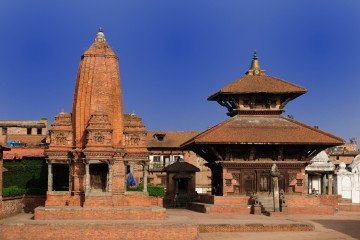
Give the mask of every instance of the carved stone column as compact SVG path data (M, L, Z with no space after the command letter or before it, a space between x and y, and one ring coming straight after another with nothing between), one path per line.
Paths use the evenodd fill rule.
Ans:
M147 193L148 176L148 164L149 163L145 162L143 164L143 192L146 193Z
M333 174L329 173L331 174L328 174L328 195L332 195L333 193Z
M280 175L280 171L278 169L276 164L273 164L272 168L271 169L270 173L272 177L273 195L274 206L274 210L275 212L279 212L280 210L280 203L279 188L278 179Z
M327 174L323 174L322 177L321 190L321 194L326 195L327 178L326 177Z
M305 173L304 180L304 194L308 195L309 193L309 178L308 173Z
M280 210L280 204L279 191L278 178L279 177L276 176L272 177L273 191L274 206L274 210L275 212L279 212Z
M48 161L48 192L51 192L53 189L53 178L52 169L52 165L51 161Z
M72 189L73 182L72 184L73 180L73 173L72 168L73 170L72 165L70 161L69 166L69 192L71 192L73 188Z
M85 189L86 193L89 193L90 191L90 173L89 166L89 162L86 162L85 165Z
M108 166L108 190L106 191L111 192L112 192L112 182L113 176L112 163L109 163Z

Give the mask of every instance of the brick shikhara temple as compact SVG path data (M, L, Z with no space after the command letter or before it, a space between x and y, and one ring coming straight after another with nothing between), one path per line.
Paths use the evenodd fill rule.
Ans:
M46 205L70 205L79 206L96 204L96 196L108 196L108 202L125 201L125 206L128 200L123 196L126 189L125 181L127 173L132 172L135 166L147 169L148 159L148 153L145 141L146 135L146 130L139 117L132 114L124 116L123 107L118 58L106 41L103 31L100 29L96 36L95 41L82 56L78 70L72 113L61 112L57 115L50 131L50 145L46 153L48 157L48 189ZM146 192L147 178L147 171L143 171L144 192Z
M287 194L294 193L308 193L307 176L305 172L305 167L313 157L323 150L330 147L343 144L343 140L321 130L316 127L311 127L297 121L292 118L281 115L287 103L308 91L304 88L277 78L266 75L265 71L261 69L258 58L254 52L251 66L244 76L224 87L207 98L211 101L215 101L227 108L230 118L199 134L182 145L186 149L192 150L207 161L207 166L212 170L212 194L220 196L235 195L239 196L272 192L271 168L275 162L279 172L278 180L279 190Z

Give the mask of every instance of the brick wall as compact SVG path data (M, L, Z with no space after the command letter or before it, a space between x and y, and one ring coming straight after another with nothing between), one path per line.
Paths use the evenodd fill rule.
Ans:
M13 215L23 212L34 212L34 209L39 206L43 206L45 203L45 197L43 196L21 196L19 197L11 197L3 198L2 201L2 207L0 213L0 218L4 218Z
M198 238L198 228L196 225L186 224L153 224L139 223L107 224L99 224L95 223L87 224L61 224L46 223L42 224L32 224L12 225L8 224L0 225L0 234L3 240L10 239L28 240L35 239L39 240L46 239L58 240L67 239L74 239L78 240L87 239L103 239L105 235L107 240L118 239L126 240L135 239L148 240L152 239L161 240L169 239L184 240L192 240Z

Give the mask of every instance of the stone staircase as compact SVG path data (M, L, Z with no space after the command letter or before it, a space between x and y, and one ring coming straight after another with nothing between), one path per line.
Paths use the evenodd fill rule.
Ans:
M261 207L262 213L267 213L274 212L274 201L272 196L259 195L258 198L259 203Z
M187 206L187 209L198 212L205 213L225 213L242 214L247 215L245 214L250 214L250 208L248 205L248 201L249 197L243 196L213 196L205 194L198 194L200 195L198 200L194 202L190 202Z
M111 208L114 206L112 196L100 195L96 195L92 196L86 196L85 199L83 206L87 208L95 208L93 207L100 208Z
M340 211L356 212L360 212L360 204L358 203L352 203L352 200L350 199L343 198L339 198L338 209Z

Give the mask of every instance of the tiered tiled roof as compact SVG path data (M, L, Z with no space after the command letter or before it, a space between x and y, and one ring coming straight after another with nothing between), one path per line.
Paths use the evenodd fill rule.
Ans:
M236 94L259 93L273 93L278 94L293 93L298 95L298 96L303 94L308 91L304 88L277 78L265 75L245 75L228 85L224 87L217 92L208 97L208 100L216 100L217 97L222 94Z
M245 116L237 115L207 130L188 141L181 146L185 147L194 144L244 144L261 143L284 144L314 144L331 146L335 146L343 143L342 139L313 127L308 126L292 119L280 115L264 116Z

